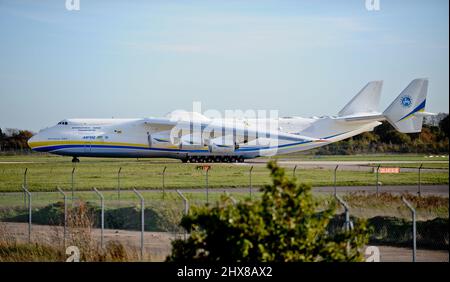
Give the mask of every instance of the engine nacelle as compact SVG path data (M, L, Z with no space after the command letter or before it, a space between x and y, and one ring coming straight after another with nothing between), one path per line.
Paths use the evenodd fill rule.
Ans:
M212 153L219 153L221 154L226 153L234 153L235 151L235 146L233 145L222 145L214 144L214 143L209 145L209 151Z
M203 148L205 147L200 137L190 135L186 135L182 137L180 141L180 149L197 150L205 149Z

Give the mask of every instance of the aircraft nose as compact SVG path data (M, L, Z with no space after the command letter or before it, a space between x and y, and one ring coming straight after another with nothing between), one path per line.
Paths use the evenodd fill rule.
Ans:
M30 138L27 142L28 145L33 151L34 147L36 147L36 141L37 143L39 139L39 135L38 137L39 134L36 134Z

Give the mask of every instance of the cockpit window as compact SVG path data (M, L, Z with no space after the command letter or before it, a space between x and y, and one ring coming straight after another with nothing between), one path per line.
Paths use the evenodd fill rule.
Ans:
M68 122L67 122L62 121L57 124L59 125L68 125Z

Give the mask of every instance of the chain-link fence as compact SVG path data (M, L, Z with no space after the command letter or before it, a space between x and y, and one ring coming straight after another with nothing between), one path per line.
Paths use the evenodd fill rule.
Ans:
M380 249L380 261L448 261L449 234L448 229L449 224L448 211L448 198L436 196L419 196L412 194L396 194L383 192L378 195L371 193L350 193L340 194L348 207L349 216L352 223L364 219L371 230L369 245L376 246ZM345 220L344 211L341 204L337 211L337 216L334 224L338 227L345 226Z
M4 225L2 229L0 241L6 237L11 238L20 243L27 242L37 242L63 249L67 246L74 244L79 247L89 245L90 248L102 248L110 242L118 242L133 253L136 259L152 260L161 261L170 253L170 241L184 237L184 232L179 224L183 215L184 207L182 199L173 191L167 191L163 194L159 191L140 191L144 201L144 213L142 218L140 199L131 191L122 191L119 197L116 191L97 191L75 191L72 196L71 191L65 190L66 202L62 193L58 192L31 192L31 206L27 195L21 192L0 194L0 220ZM140 241L143 222L144 227L143 250L143 258L139 255L141 247ZM103 217L102 214L102 196L103 198Z
M336 211L337 215L329 227L335 229L352 228L354 223L363 218L372 230L369 245L379 247L381 261L448 261L449 236L448 231L448 198L433 196L419 196L408 194L403 196L406 201L410 203L415 213L415 231L411 210L404 202L401 195L385 193L376 194L360 193L338 193L338 197L342 200ZM75 192L73 199L71 192L65 192L67 209L64 209L64 198L62 193L56 192L31 192L31 218L29 214L29 199L22 193L1 193L0 198L0 220L6 224L8 233L20 242L38 242L63 247L75 244L101 244L101 198L93 191ZM184 239L186 235L179 222L186 211L186 205L182 197L175 190L159 191L143 191L139 191L144 200L144 214L143 259L161 261L170 253L172 240ZM120 198L116 192L106 191L101 193L104 199L103 234L104 245L110 242L118 242L136 254L135 259L139 260L142 219L140 198L132 191L122 191ZM207 193L206 189L202 191L183 192L182 195L187 199L189 208L214 204L227 192L214 190ZM336 199L334 195L330 193L317 195L315 199L325 207ZM230 194L237 202L250 196L248 192L235 192ZM260 192L252 194L255 200L259 199ZM416 249L414 253L414 236ZM31 219L31 227L27 225ZM80 232L84 228L87 233ZM80 239L75 236L85 237Z

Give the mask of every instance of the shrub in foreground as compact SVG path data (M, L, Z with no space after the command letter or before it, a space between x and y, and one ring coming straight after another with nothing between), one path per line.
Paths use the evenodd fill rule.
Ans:
M181 226L191 233L187 240L175 240L172 244L172 252L167 261L198 261L211 262L216 261L239 262L278 262L301 261L309 262L322 261L363 261L361 250L368 240L369 234L365 221L357 221L351 231L342 231L331 234L326 230L335 213L335 205L331 204L323 211L317 214L317 203L312 199L311 186L303 184L297 184L295 179L290 179L285 175L285 171L273 162L268 163L273 183L262 188L263 195L261 200L248 200L234 205L230 197L225 196L213 207L196 207L192 209L191 213L182 218Z

